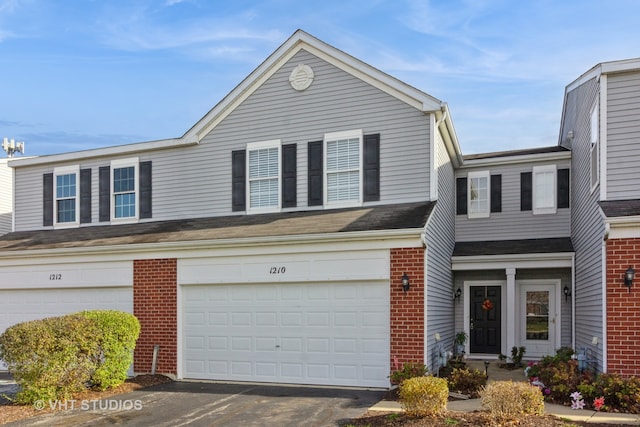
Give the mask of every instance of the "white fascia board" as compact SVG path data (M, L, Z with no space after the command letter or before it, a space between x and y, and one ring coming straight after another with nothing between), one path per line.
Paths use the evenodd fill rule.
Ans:
M457 256L452 257L452 270L457 271L484 270L500 270L510 268L521 269L526 268L535 269L558 268L571 268L573 260L574 252L561 252L563 253L520 254L499 255Z
M77 262L130 260L134 254L136 259L169 258L188 258L208 256L223 256L295 253L340 250L357 250L388 249L402 247L423 248L421 236L423 228L386 230L340 233L327 233L306 235L253 237L248 238L151 243L145 244L125 244L106 246L24 250L18 251L0 251L0 267L7 266L39 264L55 264L71 257Z
M623 72L635 70L640 70L640 58L634 58L632 59L614 61L599 63L587 71L571 83L566 87L565 94L569 92L583 84L587 81L598 77L603 74L607 74Z
M640 70L640 58L633 58L631 59L621 60L615 61L605 62L601 64L601 70L602 74L607 74L614 73L631 71L636 70Z
M570 160L572 155L571 151L562 151L560 152L542 153L499 157L491 158L466 160L463 165L460 166L460 169L471 168L496 166L514 164L540 162L558 161L565 160Z
M15 168L25 166L30 166L66 162L80 161L100 157L111 157L164 149L195 145L197 144L195 140L189 140L182 138L161 140L139 143L115 146L67 153L15 159L9 162L9 166Z
M436 123L438 123L438 129L442 136L450 158L455 168L460 167L463 163L463 156L452 120L450 111L447 103L442 103L442 106L440 110L435 112L436 116Z
M607 218L605 221L605 226L608 232L604 240L612 239L635 238L640 238L640 216L626 216L624 217L619 217Z
M251 73L188 131L185 136L199 141L213 129L226 117L297 53L303 49L316 56L418 109L425 112L439 110L442 105L441 101L337 49L302 31L298 30Z

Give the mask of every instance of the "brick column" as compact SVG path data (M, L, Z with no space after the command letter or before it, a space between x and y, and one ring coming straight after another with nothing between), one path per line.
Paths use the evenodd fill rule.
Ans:
M134 260L134 279L133 290L134 314L138 319L141 325L141 330L134 354L134 371L141 373L151 372L154 345L160 346L157 362L156 373L177 374L177 259L150 259L148 260Z
M611 373L617 373L625 377L640 376L640 361L638 357L640 353L640 239L635 238L631 239L612 239L606 241L606 258L607 280L606 287L607 315L607 371ZM636 278L629 291L624 285L624 274L631 265L636 271Z
M424 248L395 248L390 250L390 327L391 331L390 342L391 369L395 371L395 357L401 367L404 362L414 362L425 363L424 342L425 321L424 316L425 291L424 286ZM401 285L401 277L405 272L410 278L410 290L405 293Z

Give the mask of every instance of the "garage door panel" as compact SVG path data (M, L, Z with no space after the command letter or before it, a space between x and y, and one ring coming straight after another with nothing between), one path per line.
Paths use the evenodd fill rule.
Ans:
M183 316L188 319L192 310L202 310L210 323L204 327L193 321L184 321L183 374L185 378L258 381L384 387L388 386L389 354L389 301L388 282L368 283L329 283L183 286ZM201 336L209 345L203 353L198 347L200 341L189 341L191 337ZM378 301L363 297L372 293L383 296ZM206 307L202 308L202 301L206 301Z

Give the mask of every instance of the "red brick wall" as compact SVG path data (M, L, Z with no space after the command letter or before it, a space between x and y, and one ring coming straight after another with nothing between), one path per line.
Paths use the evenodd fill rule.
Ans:
M640 376L640 361L638 357L640 353L640 239L616 239L608 240L606 244L607 272L606 298L607 304L607 371L618 373L626 377L631 376ZM624 285L624 273L630 266L636 270L636 277L630 291Z
M134 260L134 281L133 290L134 314L140 322L141 330L134 354L134 372L151 372L154 346L160 345L156 369L156 373L177 374L177 259L150 259L148 260Z
M395 370L396 360L401 367L404 362L417 362L424 363L424 299L425 295L424 282L424 248L397 248L390 250L390 324L391 333L390 342L391 369ZM410 290L406 293L402 290L401 279L405 272L410 278Z

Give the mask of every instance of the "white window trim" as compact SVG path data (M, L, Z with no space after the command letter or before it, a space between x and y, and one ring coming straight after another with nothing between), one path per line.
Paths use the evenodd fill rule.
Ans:
M557 166L555 165L534 166L532 173L532 209L534 215L555 214L557 211ZM552 186L553 198L553 206L541 208L537 206L537 177L539 173L553 172L553 182Z
M469 172L467 179L467 215L469 219L480 218L486 218L490 216L491 199L490 176L490 171L479 171ZM487 181L487 207L486 212L479 212L471 213L471 181L475 178L485 178Z
M280 139L272 140L248 143L246 146L246 209L247 213L264 213L281 212L282 197L282 143ZM278 190L278 206L258 207L251 208L250 181L250 152L256 150L270 148L278 148L278 172L277 176L278 182L277 186Z
M363 130L360 129L353 130L325 133L323 141L323 188L324 206L333 208L352 207L362 206L363 202ZM329 173L327 169L327 153L328 149L327 145L327 141L349 138L353 138L355 137L359 138L359 158L358 167L359 179L358 200L341 201L328 201L328 177Z
M592 194L600 182L600 143L599 102L597 99L590 113L590 155L589 159L590 171L590 191ZM596 167L595 172L593 169L593 157L596 157L595 161ZM595 182L593 178L595 173Z
M73 166L67 166L54 168L53 177L53 214L54 228L63 228L78 227L80 222L80 169L78 164ZM76 176L75 216L75 221L71 222L58 222L57 207L57 203L58 199L57 194L57 177L61 175L69 175L74 173Z
M112 160L110 166L110 207L111 223L127 223L138 222L139 218L139 160L138 156L133 158L128 158L124 159ZM126 167L134 167L134 172L135 176L134 180L135 202L135 213L134 217L118 218L115 217L115 212L114 177L114 169L124 168Z

